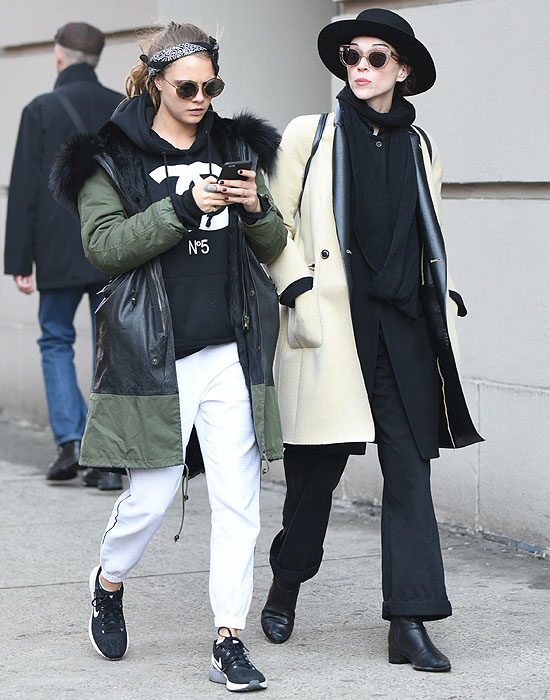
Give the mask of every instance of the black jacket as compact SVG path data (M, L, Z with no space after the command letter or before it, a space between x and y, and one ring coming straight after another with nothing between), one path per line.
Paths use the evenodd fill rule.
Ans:
M439 446L447 448L463 447L483 440L474 426L467 406L450 340L446 317L447 261L443 237L429 192L429 188L420 153L420 137L412 130L411 136L418 191L417 218L422 246L423 274L420 289L420 299L439 375L441 406L439 414ZM351 297L354 292L350 258L351 218L349 150L338 107L335 111L335 129L333 159L333 203L335 219L342 257ZM396 377L405 404L413 404L417 399L414 382L405 384ZM467 312L460 297L456 292L449 291L450 296L457 302L460 316ZM427 458L435 455L428 436L424 449ZM409 374L412 365L402 352L403 365ZM418 443L420 431L415 431L415 424L413 420L413 430ZM403 391L410 393L411 402L403 395ZM425 406L417 405L417 410L425 410ZM430 373L424 370L422 376L426 376ZM396 347L399 338L396 332ZM392 357L394 368L396 363Z
M63 94L74 107L87 130L96 131L107 121L122 98L121 94L104 87L99 83L92 67L86 64L77 64L68 67L59 74L52 92L37 97L23 110L14 157L9 191L5 251L5 273L13 275L31 275L35 264L38 290L60 288L105 281L106 277L85 259L82 247L78 217L54 200L48 186L49 173L59 147L65 140L79 131L57 95Z
M183 460L172 323L158 256L117 277L104 289L105 297L96 314L96 341L97 365L81 459L85 466L147 468L181 464ZM259 448L263 458L269 461L282 457L282 438L272 368L279 326L278 301L275 289L248 245L234 205L230 212L228 257L229 279L229 312L233 323L240 360L250 393L253 419ZM99 134L78 136L66 144L52 172L52 185L58 198L74 210L80 189L98 167L102 167L110 177L128 216L146 210L151 203L141 156L131 140L112 121ZM246 114L232 120L215 117L211 135L216 150L224 160L258 159L259 166L269 173L280 141L277 132L259 119ZM138 415L147 416L147 445L136 451L136 429L129 417L135 406ZM280 216L269 197L268 213L276 219L274 238L281 252L288 238ZM151 413L150 397L164 397ZM137 452L145 456L131 463L127 454ZM112 409L125 404L126 408L121 421L120 410ZM117 433L116 441L104 437ZM158 434L166 435L159 444Z

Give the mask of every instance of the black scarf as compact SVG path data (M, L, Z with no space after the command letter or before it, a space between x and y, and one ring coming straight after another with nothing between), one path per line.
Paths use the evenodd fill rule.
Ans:
M352 178L352 221L353 233L369 268L371 280L368 296L386 303L392 303L407 316L416 317L418 308L418 243L416 239L415 213L417 196L414 162L408 127L413 123L415 116L414 106L403 98L395 96L389 113L379 113L354 95L350 87L346 86L337 96L342 112L344 128L349 146ZM372 133L372 124L376 124L384 129L384 151L378 151ZM385 159L385 166L369 167L375 159L380 164L380 158Z

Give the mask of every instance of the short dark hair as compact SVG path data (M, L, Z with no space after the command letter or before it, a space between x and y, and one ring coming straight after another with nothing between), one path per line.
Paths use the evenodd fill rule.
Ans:
M406 57L400 52L399 59L399 63L408 67L409 69L409 74L405 80L396 84L395 91L399 97L405 97L414 93L416 82L416 78L414 69Z

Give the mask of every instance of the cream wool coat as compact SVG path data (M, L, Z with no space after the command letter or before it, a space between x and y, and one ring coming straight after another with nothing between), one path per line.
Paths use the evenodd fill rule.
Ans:
M284 442L292 444L328 444L346 442L372 442L374 438L374 424L355 343L346 278L333 212L332 185L332 154L335 129L333 113L328 118L320 144L311 164L301 203L301 216L296 213L305 166L310 153L320 115L301 116L290 122L283 135L275 171L270 180L270 190L287 226L289 239L287 245L275 262L269 265L269 272L280 295L291 283L308 276L313 277L313 289L298 295L294 308L281 306L281 325L275 363L275 381L278 391ZM432 159L421 135L422 153L432 200L439 220L441 207L441 167L437 150L432 142ZM447 319L453 352L458 362L458 347L455 330L456 304L447 296Z

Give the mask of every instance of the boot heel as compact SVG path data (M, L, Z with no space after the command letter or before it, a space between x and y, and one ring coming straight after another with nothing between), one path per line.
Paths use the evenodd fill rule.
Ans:
M395 648L389 647L388 652L388 657L389 663L394 664L404 664L411 663L409 659L402 654L399 650Z

